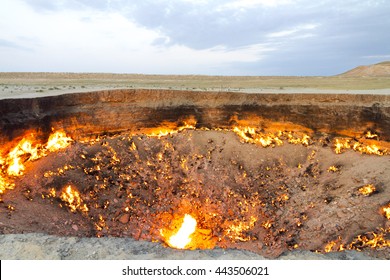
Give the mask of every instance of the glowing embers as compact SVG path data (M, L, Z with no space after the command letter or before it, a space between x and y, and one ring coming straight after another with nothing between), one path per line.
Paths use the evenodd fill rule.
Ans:
M360 194L365 196L369 196L375 193L376 191L376 187L372 184L368 184L366 185L365 185L359 188L358 190Z
M390 247L390 241L389 237L390 229L386 230L382 228L375 232L369 232L363 235L359 235L352 240L349 244L343 244L342 239L340 236L335 240L330 241L325 245L324 250L327 253L337 251L351 250L355 250L360 251L366 248L378 249L388 247Z
M388 230L380 229L381 230L377 233L373 232L370 232L366 234L357 236L347 247L347 249L361 250L362 249L367 247L371 248L375 248L377 249L379 248L390 247L390 240L387 236L389 232L389 228Z
M196 126L197 122L195 118L191 117L181 122L180 124L168 122L162 123L160 127L153 128L146 131L146 135L150 137L156 137L160 139L162 137L174 134L187 129L196 129Z
M69 207L70 211L75 212L78 210L82 212L88 212L88 208L86 204L83 204L83 200L82 200L78 191L74 186L70 185L69 185L64 188L60 195L60 199L65 202L68 207Z
M190 129L164 137L150 137L146 134L133 136L125 134L107 136L88 142L78 142L69 149L69 153L51 157L31 165L26 165L26 177L15 180L16 184L28 187L45 196L44 202L65 214L85 220L90 224L90 235L101 236L130 236L136 239L155 241L161 241L171 247L187 249L234 248L251 250L274 257L286 250L296 249L311 250L323 248L329 237L346 236L355 237L362 232L348 232L351 219L365 225L368 232L375 232L382 225L365 218L357 218L347 211L340 214L340 219L325 217L326 233L320 226L316 213L331 211L335 204L331 201L346 205L341 211L349 206L344 199L356 206L353 212L365 214L365 206L359 200L366 200L368 204L378 203L375 199L365 198L358 190L364 184L356 185L357 180L345 187L337 184L320 187L322 175L333 182L349 173L349 161L333 161L334 153L325 145L320 146L317 138L298 137L297 132L275 134L285 145L266 150L260 145L243 144L241 139L229 129L201 131ZM371 158L357 154L342 154L342 159L352 156L363 160L385 162L387 158ZM375 196L381 197L381 187L387 183L377 173L379 177L370 179L380 188ZM334 250L345 247L352 239L342 242L338 241L327 249ZM292 146L295 138L314 146L306 148L306 144ZM290 161L291 151L297 151L301 158ZM373 235L367 234L360 237L365 238L372 239ZM376 215L381 205L377 208L370 207ZM318 235L321 242L311 242ZM380 213L382 220L385 213L384 208ZM325 155L329 157L327 161L321 159ZM334 167L327 169L331 164L336 162ZM42 200L35 199L32 204ZM42 145L41 150L48 146Z
M257 218L253 216L250 216L250 218L248 222L244 222L242 221L236 220L232 222L231 223L225 231L225 235L231 239L233 240L240 241L247 241L251 240L251 237L249 236L244 235L244 231L245 232L253 228L254 225L257 220ZM264 225L267 230L269 228L273 225Z
M301 144L307 146L311 144L311 140L310 136L303 133L298 132L282 131L277 132L279 133L266 132L262 132L258 129L254 127L249 127L235 126L232 130L240 137L246 142L249 143L259 144L264 147L275 146L280 146L284 144L283 139L289 143L294 144Z

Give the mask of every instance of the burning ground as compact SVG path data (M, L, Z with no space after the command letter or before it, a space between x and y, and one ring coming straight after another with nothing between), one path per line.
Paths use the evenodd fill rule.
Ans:
M389 258L390 246L390 160L387 143L379 141L379 136L370 130L356 138L335 138L325 134L317 135L288 130L267 131L254 127L238 126L221 129L196 128L196 124L189 122L176 129L156 129L137 134L123 133L73 140L61 132L54 132L47 140L30 133L20 140L4 146L1 157L0 189L1 193L0 228L2 234L40 232L59 236L102 237L131 237L137 240L156 241L172 247L189 249L235 248L248 250L273 259L286 251L307 250L322 253L347 250L359 250L378 258ZM180 235L184 236L178 244L174 241Z

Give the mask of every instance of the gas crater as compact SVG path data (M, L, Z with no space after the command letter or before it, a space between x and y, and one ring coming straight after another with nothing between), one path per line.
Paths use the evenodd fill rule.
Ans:
M270 258L275 258L288 251L305 250L321 253L356 249L378 258L388 258L390 250L390 97L385 95L257 94L155 90L113 90L29 99L0 100L0 164L1 234L39 232L55 235L93 237L113 236L160 242L176 249L235 248L249 250Z

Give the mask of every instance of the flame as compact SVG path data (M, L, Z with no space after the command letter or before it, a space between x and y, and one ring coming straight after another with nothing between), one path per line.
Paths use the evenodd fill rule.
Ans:
M50 152L54 152L64 148L68 147L73 140L69 137L67 137L65 133L61 131L57 131L50 135L50 136L46 145L46 149L50 151Z
M75 212L79 210L83 212L88 212L88 208L86 204L82 204L82 200L79 193L75 188L70 185L68 185L62 192L60 196L60 199L67 203L68 207L70 208L71 212Z
M368 233L363 235L359 235L346 247L349 249L361 250L361 249L366 247L375 248L379 248L390 247L390 240L386 238L386 234L387 230L381 229L379 233L371 232Z
M378 134L373 133L370 131L368 131L365 135L366 138L371 139L378 138Z
M375 186L371 184L370 184L362 186L358 189L359 193L365 196L369 196L375 192L376 190Z
M6 160L8 167L7 172L9 176L18 176L22 175L25 168L24 163L23 165L21 156L24 156L26 161L36 160L41 157L39 150L39 145L34 147L31 142L31 140L23 138L9 153Z
M390 202L388 205L383 207L382 210L385 216L389 221L390 219Z
M331 252L336 244L337 244L335 240L334 242L333 240L329 242L325 245L324 251L327 253Z
M243 126L234 126L232 130L234 132L246 142L248 143L259 144L264 147L275 146L275 145L280 146L284 144L283 139L292 144L300 144L306 146L311 145L311 140L310 136L303 133L294 132L288 131L280 131L276 133L268 132L267 133L261 132L255 127Z
M338 170L340 169L335 166L331 166L326 170L329 172L335 172L340 171Z
M177 232L169 237L166 241L169 246L175 248L180 249L184 249L188 248L189 244L190 244L192 239L191 236L195 231L197 226L197 222L196 219L189 214L185 214L182 222ZM163 234L162 230L161 232L160 230L161 234Z
M361 142L346 138L336 138L334 142L334 150L336 154L340 154L349 149L359 152L362 154L377 155L382 156L388 154L388 152L386 149L382 149L375 144L370 144L372 145L360 143Z
M233 132L234 132L246 142L249 143L260 144L264 147L267 147L273 145L282 145L283 141L281 140L275 135L271 133L262 133L257 131L256 128L252 127L239 127L237 126L233 127Z
M12 189L16 186L12 183L8 182L5 178L1 176L1 173L0 176L0 194L2 194L6 191L4 190L10 189Z
M180 125L176 124L178 123L165 122L161 124L161 127L157 127L149 130L146 134L147 136L152 137L156 137L159 139L166 136L178 133L184 130L189 129L196 129L196 125L197 123L196 119L192 117L186 120Z
M251 216L249 222L244 222L236 220L230 225L228 227L225 232L226 236L233 240L246 241L252 240L250 239L252 238L245 236L244 237L244 232L250 230L254 225L257 220L257 218L253 216Z
M66 136L65 132L57 131L50 135L46 145L36 143L35 135L32 133L21 140L7 153L0 157L0 195L7 189L13 189L15 185L14 184L9 177L15 177L22 176L26 169L26 162L37 160L47 155L47 151L52 152L65 148L69 145L72 139Z
M343 149L350 149L351 147L348 139L337 139L335 140L334 149L336 154L341 154L343 151Z

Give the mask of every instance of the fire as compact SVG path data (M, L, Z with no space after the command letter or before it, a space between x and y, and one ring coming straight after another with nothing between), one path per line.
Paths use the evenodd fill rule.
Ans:
M188 214L185 214L182 222L180 226L178 231L167 239L166 241L169 246L174 248L181 249L187 249L192 240L191 236L195 231L197 226L197 222L195 218Z
M336 154L340 154L342 153L344 149L350 149L351 147L348 139L337 139L335 140L334 149Z
M2 167L0 170L0 194L4 192L7 189L12 189L14 185L8 177L15 177L22 176L26 169L26 162L37 160L47 155L47 151L52 152L65 148L71 144L72 139L66 136L65 132L57 131L50 135L46 145L42 145L41 143L36 143L35 135L33 133L25 137L14 146L10 151L0 158L0 166Z
M335 240L334 242L333 240L329 242L325 245L324 251L327 253L331 252L336 244L337 244Z
M39 145L33 146L30 140L23 138L9 153L6 161L8 165L7 173L11 176L18 176L22 175L25 168L24 164L22 162L22 157L27 158L25 159L30 161L35 160L41 157L39 150Z
M196 123L197 123L196 119L192 117L186 120L180 125L173 123L170 122L162 123L161 127L157 127L153 129L146 133L147 136L152 137L157 137L159 140L162 136L163 137L177 133L187 129L196 129Z
M347 248L350 249L360 250L365 247L376 248L390 247L390 240L386 238L386 231L383 229L380 230L382 231L378 233L372 232L368 233L364 235L360 235L355 238L348 246Z
M375 186L371 184L370 184L362 186L358 189L359 193L365 196L369 196L375 192L376 190Z
M267 147L273 145L282 145L283 141L281 140L275 135L271 133L267 134L259 132L253 127L239 127L235 126L233 129L233 133L234 132L246 142L249 143L260 144L264 147Z
M68 147L73 140L69 137L67 137L65 133L61 131L57 131L50 135L50 136L46 145L46 149L50 151L50 152L54 152L64 148Z
M264 147L275 146L275 145L280 146L284 144L283 139L292 144L301 144L305 146L311 145L311 140L310 136L305 134L301 133L301 137L296 135L292 131L280 131L277 133L273 133L269 132L267 133L261 132L257 129L253 127L245 126L244 127L240 126L234 126L232 130L247 143L259 144Z
M336 154L340 154L349 149L359 152L362 154L377 155L382 156L388 154L388 152L386 149L382 149L376 145L375 144L371 144L371 145L361 143L361 142L346 138L336 138L334 144L334 150Z
M387 219L390 220L390 202L388 205L382 208L384 214Z
M378 138L378 134L373 133L370 131L368 131L365 135L366 138L371 139Z
M331 166L326 170L329 172L338 172L339 170L340 169L335 166Z
M88 208L86 204L83 204L83 202L78 191L73 187L69 184L62 192L60 196L60 199L67 203L68 207L70 208L71 212L75 212L79 210L83 212L88 212Z
M244 237L244 232L250 230L254 225L257 220L257 218L253 216L251 216L249 222L244 222L236 220L227 228L225 232L228 237L233 240L246 241L250 240L252 238L245 236Z
M14 184L12 183L7 182L7 180L3 177L2 177L0 173L0 194L2 194L6 191L5 190L9 189L13 189L14 188Z

